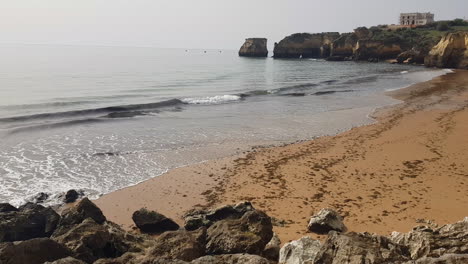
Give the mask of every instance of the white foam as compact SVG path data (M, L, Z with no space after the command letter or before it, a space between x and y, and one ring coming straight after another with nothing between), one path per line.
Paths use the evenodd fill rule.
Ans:
M216 96L202 97L189 98L181 99L182 102L189 104L220 104L230 102L238 101L242 98L241 97L237 95L220 95Z
M409 72L407 71L403 71L399 73L403 74L407 74Z

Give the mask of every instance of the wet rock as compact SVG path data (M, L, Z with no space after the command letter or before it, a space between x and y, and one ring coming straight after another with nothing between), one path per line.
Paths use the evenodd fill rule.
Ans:
M268 57L267 40L266 38L248 38L242 46L239 51L239 56L250 57Z
M33 203L37 203L38 204L43 203L49 198L49 194L42 192L39 193L33 197Z
M10 204L8 203L0 203L0 213L7 212L11 212L18 211L18 209Z
M81 223L86 219L89 218L93 219L96 223L100 224L105 223L106 219L101 210L92 202L88 198L84 198L77 204L73 207L69 209L64 212L60 221L57 229L54 233L54 236L58 236L68 231L72 227Z
M55 232L52 238L59 243L64 245L71 250L76 258L91 264L99 258L115 258L119 257L125 253L131 251L139 251L138 245L139 239L130 234L129 234L116 225L111 223L98 224L91 218L87 218L80 224L72 226L64 233L56 236Z
M346 228L343 223L343 219L338 213L333 210L329 209L323 209L315 215L311 217L308 227L309 231L320 234L326 234L330 231L334 230L340 232L345 232Z
M274 233L272 238L269 243L265 246L265 248L262 253L262 256L270 260L277 262L279 258L279 254L281 246L281 242L279 238L276 233Z
M240 219L228 219L216 222L207 229L207 239L206 250L207 254L230 254L243 253L256 254L260 255L263 251L273 235L271 219L264 213L257 210L246 212Z
M250 202L242 202L235 205L227 205L211 210L197 210L190 212L184 216L185 224L185 229L190 230L195 230L202 227L208 227L217 221L228 219L239 219L247 212L255 210Z
M161 233L167 231L171 231L179 229L179 225L172 220L161 214L154 211L150 211L143 208L134 212L132 216L132 219L136 225L142 232L149 233Z
M359 264L364 263L368 264L387 263L400 263L411 260L406 247L393 242L389 239L385 237L366 233L352 233L341 234L333 231L329 233L328 237L317 253L312 263L340 263Z
M76 201L76 200L84 195L84 192L82 191L77 191L73 189L70 190L66 192L64 197L63 200L64 203L72 203Z
M284 264L296 264L309 263L313 263L314 260L321 246L320 242L309 237L304 237L300 239L286 244L281 248L279 255L279 263Z
M230 255L229 255L206 256L195 260L190 263L195 264L248 264L269 264L270 262L266 259L256 255L242 254L232 254Z
M191 261L205 255L206 229L203 228L196 231L188 231L182 230L167 232L164 233L156 239L155 244L149 251L148 255L144 262L148 262L154 258L177 259L187 261Z
M0 213L0 242L4 242L19 241L42 237L49 237L55 230L60 219L60 216L52 209L50 207L46 208L40 205L33 204L28 206L23 207L19 210Z
M60 244L48 238L37 238L33 239L16 243L4 243L0 245L0 263L5 264L34 264L43 263L47 261L53 261L67 257L71 255L71 253L67 248Z
M72 257L66 257L68 258L64 258L51 262L46 262L43 264L86 264L86 263L80 260L76 259Z
M412 259L418 259L424 257L440 257L446 254L468 254L468 217L463 220L454 224L445 225L436 229L424 226L415 227L410 233L400 233L394 232L391 237L391 240L396 243L407 246Z

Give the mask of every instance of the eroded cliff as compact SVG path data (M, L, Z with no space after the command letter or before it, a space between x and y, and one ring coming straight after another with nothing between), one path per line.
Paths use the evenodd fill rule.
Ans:
M248 38L242 46L239 51L239 56L250 57L268 57L267 40L266 38Z
M338 32L332 32L330 33L319 33L315 34L303 33L299 33L291 35L285 38L278 43L275 43L274 53L274 57L277 58L325 58L330 56L331 44L341 36Z
M429 54L425 59L425 65L431 67L457 68L464 69L468 69L468 32L458 32L456 33L450 33L443 37L437 45L433 47Z

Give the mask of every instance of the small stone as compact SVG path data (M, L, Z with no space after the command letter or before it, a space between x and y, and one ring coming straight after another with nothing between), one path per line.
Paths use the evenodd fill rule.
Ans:
M331 231L345 232L347 229L343 223L343 219L336 211L329 209L323 209L315 215L311 217L308 227L309 231L319 234L326 234Z

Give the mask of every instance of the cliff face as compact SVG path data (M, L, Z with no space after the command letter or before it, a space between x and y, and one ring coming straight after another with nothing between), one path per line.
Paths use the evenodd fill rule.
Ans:
M450 33L443 37L437 45L433 47L429 54L425 59L425 65L431 67L459 68L464 69L468 69L468 32L459 32L457 33Z
M395 58L403 51L400 45L396 43L385 43L381 41L367 40L359 40L356 45L355 52L354 56L355 60L364 60L375 59L379 60L384 59L390 59Z
M285 38L278 43L275 43L274 54L274 58L325 58L330 56L331 45L334 41L340 37L340 34L336 32L332 33L317 33L319 34L300 33L294 34Z
M356 45L358 41L358 36L354 33L346 33L341 35L341 37L337 39L332 43L331 48L331 56L350 57L352 57L355 51Z
M239 56L252 57L268 57L267 40L266 38L248 38L242 46L239 51Z

